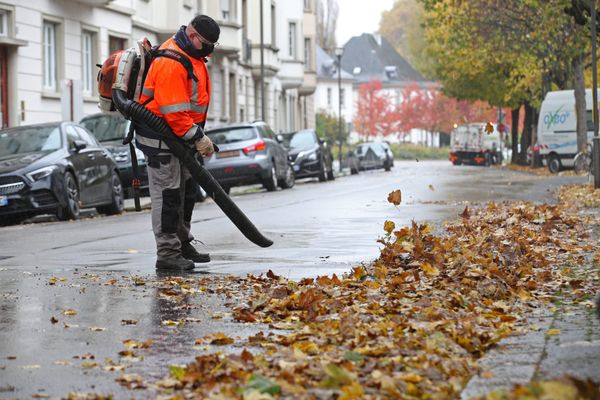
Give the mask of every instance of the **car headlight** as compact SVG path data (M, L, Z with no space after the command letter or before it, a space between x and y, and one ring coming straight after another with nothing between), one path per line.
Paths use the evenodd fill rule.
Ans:
M111 154L112 152L113 157L117 163L124 163L129 162L130 159L129 150L117 148L113 149L111 149Z
M318 159L317 158L316 150L314 150L310 151L300 152L297 157L297 160L306 159L310 161L314 161Z
M33 171L25 175L33 182L43 179L49 176L53 173L53 171L57 169L57 166L47 166L49 167L44 167Z

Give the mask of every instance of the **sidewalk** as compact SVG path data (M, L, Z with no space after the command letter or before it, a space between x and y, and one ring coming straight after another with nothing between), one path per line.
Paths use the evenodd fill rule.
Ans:
M508 389L518 384L525 385L533 381L548 380L569 376L583 380L591 379L597 386L600 382L600 323L591 298L577 302L567 297L576 289L567 287L564 295L547 308L533 311L528 318L529 332L523 335L513 336L501 341L496 348L487 353L480 361L481 371L479 375L473 377L461 395L462 400L478 396L483 396L492 391L502 389ZM572 265L586 269L598 269L598 265L593 265L592 254L586 257L585 265ZM592 227L593 237L597 242L600 237L600 225L596 224ZM595 209L590 212L599 213L600 209Z
M135 209L135 203L133 198L129 199L125 199L124 202L124 210L129 212L133 211L134 213ZM151 208L151 204L150 197L140 197L140 205L142 210L146 210Z

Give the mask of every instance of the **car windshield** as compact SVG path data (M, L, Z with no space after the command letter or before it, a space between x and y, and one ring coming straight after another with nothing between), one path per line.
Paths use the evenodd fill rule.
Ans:
M126 136L129 125L129 121L122 117L118 117L107 115L100 115L100 116L83 119L80 124L92 133L98 141L103 142L122 139Z
M45 126L28 126L0 131L0 156L19 154L44 151L48 152L56 150L61 147L61 136L59 126L55 125Z
M289 148L304 148L313 146L315 143L314 134L310 131L299 131L293 135L290 141Z
M218 144L225 144L243 141L250 140L257 138L257 134L254 128L250 127L242 127L238 128L223 130L214 130L206 133L213 143Z

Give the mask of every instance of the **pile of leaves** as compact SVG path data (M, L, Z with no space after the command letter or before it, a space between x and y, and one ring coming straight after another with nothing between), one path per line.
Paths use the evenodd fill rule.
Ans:
M560 203L569 208L600 208L600 189L596 189L591 185L569 185L565 186L562 186L559 192L559 199Z
M571 272L599 247L590 240L585 220L562 205L554 206L525 203L491 204L478 210L464 209L457 221L447 224L445 234L436 236L430 226L413 222L411 226L396 228L393 221L385 221L380 257L373 264L357 266L345 276L325 276L294 282L269 272L265 275L230 279L228 288L244 298L236 299L232 314L236 320L249 323L267 323L271 329L234 343L241 351L201 354L189 365L172 368L168 393L181 397L265 399L273 397L301 399L326 398L350 399L411 398L457 398L471 375L477 372L477 359L497 342L511 334L527 329L523 316L551 299L554 293L569 290L574 297L588 298L593 294L598 270L587 280ZM230 344L231 340L221 334L216 342L208 338L201 343ZM389 202L400 204L400 191L390 193Z

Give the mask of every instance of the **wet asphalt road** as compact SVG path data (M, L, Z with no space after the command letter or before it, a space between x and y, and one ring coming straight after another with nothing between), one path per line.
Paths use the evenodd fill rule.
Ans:
M130 212L120 216L91 218L70 222L47 222L0 228L0 398L29 398L33 395L65 396L70 392L113 394L117 398L147 398L150 391L125 391L115 380L124 371L110 371L111 364L128 367L124 373L140 373L148 382L168 375L167 365L187 362L203 349L193 348L194 340L210 332L224 332L235 337L244 337L262 330L264 326L234 323L228 315L224 299L205 293L190 295L185 301L191 305L183 310L158 295L158 288L152 285L133 285L133 279L154 277L154 244L148 210L140 213ZM276 243L270 248L262 249L246 240L211 201L198 204L194 211L192 231L204 244L199 250L210 251L213 261L202 270L212 274L260 274L269 270L295 280L305 277L345 272L359 263L372 261L378 254L377 238L382 235L384 220L393 220L397 226L409 224L413 220L438 224L455 216L468 204L490 201L521 200L553 202L553 189L561 184L584 181L576 177L545 177L504 170L473 167L451 167L447 161L434 162L397 162L392 172L374 171L339 178L332 182L301 181L292 189L273 193L237 191L233 199L264 234ZM154 340L150 349L135 350L138 360L119 357L125 339ZM402 204L397 208L386 201L388 193L397 189L402 191ZM187 319L189 323L176 327L163 325L164 320ZM138 325L121 325L127 319L139 320ZM76 315L63 315L66 309L76 310ZM225 318L214 319L215 313Z

